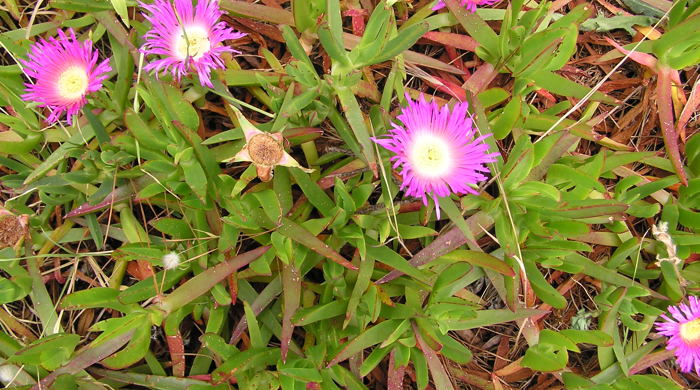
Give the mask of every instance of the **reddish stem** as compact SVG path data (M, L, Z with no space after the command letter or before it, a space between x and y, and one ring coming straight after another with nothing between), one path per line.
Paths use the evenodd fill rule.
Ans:
M688 186L688 181L680 154L677 135L674 124L673 103L671 93L672 87L673 69L667 66L659 66L657 76L657 103L660 126L662 131L667 154L682 184Z

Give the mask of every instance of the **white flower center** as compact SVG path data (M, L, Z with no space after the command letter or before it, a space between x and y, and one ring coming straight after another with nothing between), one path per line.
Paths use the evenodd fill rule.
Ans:
M414 140L413 145L408 154L408 158L412 168L419 176L427 178L439 178L451 171L453 167L453 161L450 146L446 140L438 136L430 134L418 135Z
M59 95L64 98L70 100L75 100L84 96L88 87L88 75L84 68L77 66L71 66L62 72L59 77L57 83L57 87Z
M679 332L682 339L686 344L695 345L700 345L700 319L696 319L691 321L680 324L679 328Z
M209 30L202 26L194 25L187 27L183 27L181 32L176 35L174 46L174 54L178 59L183 60L189 57L195 60L201 58L204 54L210 50L211 46L209 38Z

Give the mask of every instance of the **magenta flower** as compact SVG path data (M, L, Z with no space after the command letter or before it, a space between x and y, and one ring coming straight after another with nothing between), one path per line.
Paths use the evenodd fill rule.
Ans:
M673 318L663 315L660 316L666 322L659 322L655 323L658 333L669 337L666 349L674 351L678 363L682 372L688 373L693 370L700 376L700 300L694 296L689 296L689 305L684 303L677 306L671 306L667 309Z
M175 0L174 5L168 0L156 0L153 4L138 3L151 14L142 14L152 25L152 29L143 36L145 42L141 48L141 52L148 54L162 55L166 57L148 63L144 68L147 72L155 69L157 77L160 72L166 73L170 70L172 74L178 81L192 69L196 70L199 76L201 84L209 87L213 87L209 76L211 69L221 69L225 67L221 55L226 52L241 53L223 44L225 40L237 39L247 35L230 29L224 22L218 22L223 12L219 9L217 0L200 0L194 7L191 0Z
M469 11L473 13L476 12L477 6L493 5L500 0L459 0L461 5ZM440 0L431 10L437 10L447 7L443 0Z
M40 39L31 46L27 60L20 59L26 74L35 80L33 84L26 84L26 93L22 95L22 100L38 102L40 107L48 107L51 112L47 119L48 123L57 122L64 112L67 113L67 123L72 124L72 118L87 102L86 95L100 89L104 80L108 78L107 73L111 71L108 58L98 64L98 52L92 48L92 42L88 40L81 42L77 40L75 33L72 29L68 29L68 36L61 30L57 30L58 38L51 37L47 40Z
M470 116L467 103L457 103L451 110L448 106L439 107L435 102L427 103L422 95L418 101L412 101L407 94L408 104L397 117L403 125L394 123L387 138L373 138L373 141L395 154L391 159L394 168L400 167L403 180L401 188L408 196L420 197L427 206L427 196L432 197L437 205L439 197L448 197L451 193L466 194L479 194L472 186L488 178L483 174L490 171L484 164L496 161L497 153L487 153L488 145L482 141L491 134L477 137ZM439 219L439 206L437 212Z

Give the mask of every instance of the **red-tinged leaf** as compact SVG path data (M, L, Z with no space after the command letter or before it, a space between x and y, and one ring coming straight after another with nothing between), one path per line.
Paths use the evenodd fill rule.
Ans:
M170 336L166 334L166 339L171 358L173 373L174 376L179 377L184 377L185 373L185 364L184 345L182 337L179 331L177 334Z
M465 101L467 99L465 90L461 86L450 81L436 76L433 76L429 79L424 80L439 90L448 94L461 101Z
M44 378L31 389L34 390L47 389L60 375L67 374L75 374L101 361L117 351L130 341L135 329L132 329L109 339L96 345L91 344L79 351L73 359L65 365L59 368Z
M317 183L321 189L328 189L334 186L336 176L340 179L345 181L367 170L366 165L361 159L356 159L334 171L326 175L317 182Z
M478 43L475 39L469 36L460 34L446 32L434 31L426 32L423 37L427 39L444 45L451 46L456 48L473 52L477 49Z
M645 371L648 368L656 365L674 356L675 352L672 350L663 350L646 355L639 360L634 366L630 368L629 374L632 375Z
M286 218L282 218L282 223L278 228L278 232L301 244L323 256L326 257L340 265L352 270L357 270L357 267L348 261L324 242L319 239L314 235L302 226L297 224L291 220Z
M432 349L428 345L422 338L420 331L415 323L412 324L417 345L423 353L426 359L436 389L453 390L455 389L437 353Z
M675 130L674 121L672 94L671 95L673 73L678 71L674 71L671 67L663 66L658 69L657 82L657 103L659 120L662 131L667 154L682 184L688 186L688 180L680 153L678 142L678 136Z
M234 305L236 304L238 295L238 280L236 276L236 272L235 271L229 275L228 278L228 284L229 290L231 297L231 304Z
M588 203L574 207L557 209L552 211L554 213L559 217L569 219L577 219L590 218L600 216L608 216L621 214L629 208L629 204L619 203L615 203L605 200L597 201L599 200L591 200L583 203Z
M342 13L345 16L351 16L353 34L358 36L362 36L365 30L365 23L364 18L368 13L368 11L364 9L349 9Z
M477 94L487 89L490 84L493 80L498 74L494 67L489 63L482 63L477 69L469 78L465 83L463 87L467 90L471 91L472 93Z
M98 203L93 205L87 202L82 204L69 212L64 216L64 219L80 216L106 208L113 204L128 198L133 194L133 186L128 185L126 186L120 187L111 192L105 199Z
M231 273L249 264L264 254L271 247L267 246L263 246L247 252L240 254L229 260L207 269L189 280L176 289L163 299L156 305L168 315L174 309L179 308L211 290L214 286L224 279Z
M283 284L283 312L281 338L281 359L285 363L294 327L292 321L292 317L296 312L299 305L301 293L301 280L299 272L293 264L283 266L282 274Z
M104 378L114 382L123 383L133 386L139 386L144 388L178 390L184 390L197 387L204 388L210 388L211 374L198 375L194 375L187 378L180 378L172 376L163 376L148 374L142 374L124 370L118 371L109 370L98 368L90 368L90 373L100 378ZM231 383L235 383L235 378L232 378Z
M389 365L387 383L387 390L404 390L403 382L406 366L396 366L395 359L395 355L396 349L392 349L390 353Z
M630 58L636 62L649 68L653 71L656 71L657 60L655 57L649 54L645 53L630 51L621 46L611 39L605 36L606 41L613 46L619 51L626 55Z
M427 246L413 256L409 263L413 267L419 267L428 263L458 248L466 243L467 239L459 228L455 226L437 238ZM469 227L473 232L477 232L475 239L482 235L481 229L488 230L493 226L493 220L486 213L478 212L466 220ZM400 271L394 270L375 282L375 284L379 284L386 283L395 279L404 274Z
M292 145L296 145L311 141L316 139L323 135L323 130L319 128L309 127L298 127L296 128L289 128L284 130L283 134L286 140Z

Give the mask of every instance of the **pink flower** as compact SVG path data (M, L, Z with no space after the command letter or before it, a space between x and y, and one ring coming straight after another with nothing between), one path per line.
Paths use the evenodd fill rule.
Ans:
M138 3L142 7L151 13L143 16L152 24L152 29L143 36L145 42L140 50L145 54L162 55L166 57L148 63L144 68L147 71L156 70L156 75L170 71L178 81L192 69L198 73L201 84L209 87L213 87L209 76L211 69L221 69L225 67L221 55L226 52L241 53L223 44L225 40L237 39L247 35L230 29L224 22L218 22L223 12L219 9L217 0L200 0L194 7L191 0L175 0L174 5L168 0L155 0L153 4Z
M473 13L476 12L477 6L493 5L500 0L459 0L460 4L464 7L469 11ZM437 10L447 7L443 0L440 0L432 9Z
M75 33L72 29L68 29L68 36L61 30L57 30L58 38L51 37L47 40L41 39L33 44L28 55L28 60L20 60L27 75L35 80L33 84L26 84L26 93L22 95L22 100L38 102L40 107L48 107L51 113L47 119L48 123L56 123L65 111L67 115L67 123L72 124L72 118L87 102L86 95L100 89L104 80L108 78L107 73L111 71L108 58L98 64L98 52L92 48L92 42L88 40L81 42L77 40Z
M412 101L407 94L408 104L397 117L403 125L394 123L387 138L373 138L373 141L396 154L389 159L394 162L393 168L400 168L403 181L401 188L408 196L420 197L427 206L427 196L432 197L437 205L439 197L448 197L451 193L464 194L479 194L472 186L488 178L483 174L490 171L484 164L496 161L497 153L488 154L488 145L483 142L490 134L477 137L470 116L467 103L457 103L451 110L448 106L439 107L435 102L427 103L422 95L418 101ZM437 213L439 219L439 207Z
M693 370L700 376L700 300L694 296L688 297L689 305L684 303L677 306L671 306L667 309L673 318L663 315L660 316L666 322L659 322L655 323L657 331L661 334L669 337L666 349L674 351L678 363L682 372L686 373Z

